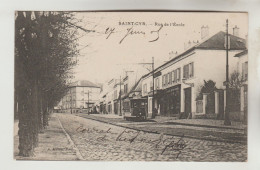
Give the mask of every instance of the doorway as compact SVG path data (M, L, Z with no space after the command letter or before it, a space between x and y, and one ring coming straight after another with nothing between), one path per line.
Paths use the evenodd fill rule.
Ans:
M185 97L184 95L185 104L184 111L185 115L189 115L187 114L191 113L191 87L189 88L184 89L184 93Z

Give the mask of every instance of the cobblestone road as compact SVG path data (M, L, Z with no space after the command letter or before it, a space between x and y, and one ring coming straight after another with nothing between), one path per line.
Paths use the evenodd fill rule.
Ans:
M184 134L186 138L187 137L198 139L210 140L222 142L228 142L226 141L237 143L242 143L246 144L247 142L247 136L244 132L246 131L242 128L236 129L238 128L225 127L221 126L217 128L207 127L200 127L192 125L193 126L171 124L171 122L159 122L159 123L153 120L149 120L144 122L139 122L127 121L122 118L116 117L118 118L101 117L103 116L95 115L80 114L77 116L83 117L89 119L95 120L106 123L127 128L138 130L153 132L158 133L162 133L173 136L180 136Z
M142 131L138 131L95 121L68 114L56 114L66 131L70 136L78 149L85 160L129 161L210 161L247 161L247 146L239 143L230 143L210 141L186 138L169 136L162 134L146 133Z

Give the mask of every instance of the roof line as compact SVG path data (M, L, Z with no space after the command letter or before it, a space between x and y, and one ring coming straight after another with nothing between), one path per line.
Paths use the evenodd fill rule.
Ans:
M245 50L241 52L236 54L234 57L239 57L247 54L248 53L248 49Z
M143 78L149 75L153 72L156 72L157 71L162 67L176 60L192 51L196 49L209 49L211 48L206 48L200 47L198 46L207 41L214 36L220 33L221 32L225 33L224 31L220 31L215 34L211 36L199 43L193 46L182 53L178 55L172 59L161 65L157 67L157 68L143 76ZM238 38L242 39L244 39L237 36L235 36L231 34L228 34ZM216 48L212 48L210 49L215 49L216 51ZM220 48L219 50L221 50Z

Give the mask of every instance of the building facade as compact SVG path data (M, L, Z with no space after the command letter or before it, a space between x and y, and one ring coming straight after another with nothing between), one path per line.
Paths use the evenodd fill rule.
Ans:
M62 99L62 109L74 113L83 111L86 112L92 112L95 105L99 100L100 91L100 87L97 85L89 81L85 80L81 81L78 81L72 84L68 92Z
M205 81L211 80L215 82L217 97L220 89L221 96L223 96L225 87L223 83L226 79L226 60L225 37L225 33L221 31L214 35L193 46L188 47L185 51L154 70L154 75L151 73L144 77L142 84L142 96L147 97L148 105L148 115L151 115L152 111L152 103L153 95L152 97L153 86L152 81L154 76L154 100L155 104L154 107L160 115L171 116L175 116L183 113L192 117L196 115L204 114L210 110L205 106L212 103L213 109L209 112L213 112L219 114L220 108L218 100L220 98L215 98L215 94L212 95L206 94L198 102L199 93ZM238 70L239 64L238 58L234 56L246 49L245 40L233 35L229 35L230 39L229 58L229 73L233 72L234 70ZM221 108L225 107L223 102Z
M130 103L131 97L129 96L133 89L138 83L140 79L141 75L139 75L135 72L129 72L131 73L127 73L126 76L123 77L122 82L123 87L122 88L121 92L122 108L122 112L123 114L128 113L130 112L131 102Z

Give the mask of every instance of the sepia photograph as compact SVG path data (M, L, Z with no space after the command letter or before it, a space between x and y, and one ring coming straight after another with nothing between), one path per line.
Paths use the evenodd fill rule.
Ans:
M148 11L23 11L16 10L14 16L14 111L13 160L64 161L156 161L179 162L248 162L248 12Z

